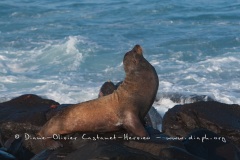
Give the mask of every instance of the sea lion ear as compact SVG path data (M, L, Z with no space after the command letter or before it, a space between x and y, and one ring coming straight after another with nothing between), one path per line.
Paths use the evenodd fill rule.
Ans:
M134 46L133 51L135 51L137 54L142 55L142 50L141 46L137 44L137 45Z

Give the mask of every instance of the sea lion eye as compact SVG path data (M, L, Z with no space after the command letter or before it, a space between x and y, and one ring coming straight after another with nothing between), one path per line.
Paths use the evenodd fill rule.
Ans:
M136 64L140 63L139 62L139 56L136 52L134 55L133 53L133 62Z

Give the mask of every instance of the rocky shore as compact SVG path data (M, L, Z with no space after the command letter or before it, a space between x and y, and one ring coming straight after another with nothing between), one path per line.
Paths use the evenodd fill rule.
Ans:
M225 104L214 101L201 101L193 103L181 105L177 105L168 111L162 119L153 107L145 127L149 134L149 137L142 138L133 136L123 131L111 133L76 133L69 135L62 136L58 135L54 135L55 139L61 141L64 147L54 150L48 150L42 145L42 141L36 138L35 134L45 122L59 111L70 105L67 104L60 104L53 100L45 99L36 95L26 94L15 98L9 101L0 103L0 159L7 160L13 159L22 160L32 159L35 160L46 159L50 160L75 159L116 159L125 160L129 159L170 160L224 160L240 160L240 106ZM158 123L162 123L162 132L155 129Z

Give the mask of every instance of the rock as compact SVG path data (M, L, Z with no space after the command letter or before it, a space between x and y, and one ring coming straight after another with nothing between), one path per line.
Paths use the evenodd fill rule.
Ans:
M98 141L96 142L90 142L85 145L81 147L77 150L69 154L64 158L67 160L75 160L79 159L79 157L86 160L90 159L101 160L103 159L108 160L114 159L123 160L129 160L133 159L144 160L160 160L161 158L150 154L141 150L131 148L117 143L111 142Z
M184 159L188 159L203 160L188 152L184 147L182 141L178 140L170 140L172 141L166 139L167 136L162 134L158 131L152 128L147 128L152 139L148 140L96 140L92 137L97 137L96 133L90 133L84 136L86 138L90 140L86 140L82 138L83 134L77 133L70 136L75 137L79 137L75 140L71 141L65 141L63 148L59 148L51 153L48 149L34 156L33 160L37 160L42 158L50 160L71 159L79 159L80 156L83 159L145 159L157 159L170 160L175 159L179 160ZM114 133L118 137L123 137L124 132L114 132L110 133L98 133L98 137L112 137ZM160 136L162 138L156 138Z
M150 120L149 120L151 123L150 127L151 126L155 129L159 129L160 131L162 123L162 118L160 114L158 112L154 107L151 107L146 117L149 116Z
M193 155L185 150L185 149L180 148L172 146L171 147L165 148L160 151L160 154L164 157L171 160L206 160L204 159L203 159L194 155Z
M99 137L111 137L115 134L116 137L124 137L125 135L125 139L118 139L111 141L107 140L103 142L108 142L111 146L112 142L113 142L119 145L121 145L130 148L140 150L154 156L161 157L161 150L170 147L175 146L176 148L180 148L184 149L184 147L183 143L179 140L172 140L170 141L165 138L168 137L157 130L151 127L147 127L146 129L149 134L150 138L151 139L141 140L142 139L138 140L137 139L133 140L134 136L132 138L131 134L130 134L125 131L114 132L108 133L98 133ZM73 144L70 146L78 150L79 146L83 146L90 142L95 141L91 138L91 141L83 141L78 139L77 141L73 141ZM93 133L88 135L84 137L87 137L96 137L96 133ZM81 137L81 134L80 136L77 137Z
M41 158L38 157L44 157L44 158L49 160L68 159L79 159L80 156L82 160L83 159L103 159L101 158L108 159L159 159L160 157L152 155L152 154L147 152L144 150L139 150L135 148L129 147L123 144L124 140L120 139L110 140L100 140L101 138L100 137L108 138L110 137L114 137L114 135L117 137L123 137L123 134L127 132L124 131L120 131L122 132L100 133L90 133L86 134L76 133L72 135L68 135L72 137L78 137L74 140L70 140L62 141L60 142L63 143L64 147L53 151L52 153L47 150L45 150L38 154L33 158L33 160L37 160ZM99 137L100 139L96 138Z
M10 153L15 156L18 160L27 160L32 158L35 154L30 151L29 149L25 148L25 146L23 146L23 143L22 138L18 138L20 139L15 139L11 145L8 149L8 153Z
M102 133L89 133L85 134L81 133L77 133L67 136L72 137L77 137L76 139L72 140L61 141L64 147L58 149L51 153L45 150L34 157L47 157L46 159L67 159L67 156L70 160L80 156L80 155L84 157L83 159L102 157L106 157L106 159L126 159L128 155L133 158L142 159L139 155L140 150L142 155L143 159L149 159L154 158L161 159L160 151L165 148L174 146L185 149L182 142L178 140L173 141L169 141L165 139L166 135L161 134L158 130L149 127L145 130L147 130L151 138L150 140L132 140L129 138L134 138L124 130L116 132ZM116 148L110 153L108 153L110 148ZM114 137L114 136L118 138L112 140L108 137ZM125 139L118 137L124 137L124 133L127 138ZM104 140L101 140L101 137L108 138ZM36 146L36 141L33 145L31 146ZM105 144L102 147L102 141ZM95 142L95 145L91 144Z
M71 106L72 105L74 104L62 104L60 105L59 105L56 107L50 110L45 114L46 116L47 121L50 119L60 111L67 107Z
M0 159L3 160L17 160L15 156L11 154L9 154L9 153L5 151L0 149Z
M99 159L118 159L122 160L129 159L157 159L170 160L174 159L179 160L195 160L212 159L220 160L225 159L237 160L240 156L239 150L235 144L239 146L240 142L240 109L239 105L228 105L213 101L205 102L199 102L188 104L175 106L166 113L163 119L163 130L164 134L155 129L161 122L161 117L159 117L158 112L153 108L148 112L151 125L145 128L149 134L151 140L94 140L93 137L97 137L98 133L88 133L89 140L83 139L83 133L76 133L66 136L73 137L77 137L77 139L69 140L60 140L64 147L53 151L47 150L43 147L42 142L37 140L32 139L28 140L24 139L25 133L31 136L49 119L64 108L71 104L66 104L60 105L55 101L44 99L35 95L24 95L7 102L0 103L0 145L5 148L0 148L0 159L31 159L35 160L46 159L50 160L75 159ZM192 137L204 137L206 133L206 137L221 137L216 141L208 141L200 142ZM99 137L110 137L114 134L121 136L128 133L124 131L105 133L99 133ZM170 137L185 137L183 141L179 139L175 140L169 140ZM209 130L193 130L197 128L204 128ZM19 138L15 139L15 134L19 135Z
M0 148L3 147L4 147L4 145L2 136L1 129L0 132Z
M162 127L164 133L170 136L176 137L176 136L180 137L184 137L193 130L199 128L203 128L207 129L224 137L228 138L237 145L240 146L240 118L239 120L240 114L240 105L231 105L220 103L215 101L211 101L205 102L201 101L201 102L192 103L192 104L179 105L175 106L167 111L163 119L163 129Z
M153 155L158 156L162 156L162 155L161 151L166 148L175 146L176 148L180 148L184 150L184 147L181 141L176 141L178 140L173 141L169 141L163 138L164 139L161 139L153 141L154 140L148 141L135 141L133 140L129 141L125 141L122 143L126 146L147 152Z
M181 148L171 146L168 148L164 148L167 146L158 147L162 144L152 144L154 143L144 144L144 146L144 150L131 147L121 144L117 142L101 141L92 141L86 143L82 145L76 149L69 147L64 146L64 148L60 148L56 150L52 151L46 150L36 155L32 160L42 160L40 159L56 160L79 159L80 156L82 160L83 159L94 159L98 160L103 159L121 159L125 160L125 159L129 160L134 159L142 159L144 160L146 159L170 160L174 159L179 160L204 160L189 153L185 150ZM145 151L146 150L157 153L159 154L155 155ZM142 149L143 145L138 143L137 147ZM161 149L163 150L158 150Z
M201 129L191 132L183 141L183 143L187 151L192 154L201 158L209 160L224 160L222 159L229 160L239 160L240 158L240 150L234 145L225 138L210 131Z
M0 159L3 160L8 160L12 159L17 160L28 160L32 158L35 154L33 153L28 149L24 147L23 142L21 137L17 139L11 139L9 143L9 145L4 145L5 147L0 148Z
M51 150L46 149L42 151L34 156L31 160L47 160L54 151L52 150Z
M52 105L58 105L60 104L52 100L44 99L36 95L28 94L27 95L23 95L6 102L0 103L0 126L3 138L5 140L16 134L21 134L26 132L33 133L41 127L47 120L45 114L50 110Z

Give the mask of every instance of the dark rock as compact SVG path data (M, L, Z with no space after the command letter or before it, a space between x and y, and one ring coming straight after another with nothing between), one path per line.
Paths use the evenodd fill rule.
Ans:
M8 152L14 155L16 155L20 148L21 148L22 144L22 138L18 138L20 139L16 139L10 144L12 145L8 148Z
M34 156L31 160L47 160L54 151L53 150L49 150L48 149L44 150Z
M2 130L3 136L4 139L6 140L15 136L16 134L16 136L20 135L24 133L34 134L36 132L40 129L40 126L33 125L29 122L23 123L25 122L20 123L14 122L2 122L1 124L0 122L0 126Z
M7 152L0 149L0 159L3 160L17 160L15 156L11 154L10 154Z
M4 144L1 131L0 129L0 148L5 146L4 145Z
M22 137L18 139L15 139L8 150L8 152L15 156L18 160L27 160L32 158L35 154L33 153L28 149L23 146L23 144Z
M67 160L75 160L79 159L79 157L86 160L90 159L101 160L103 159L108 160L116 159L121 160L131 160L135 159L142 160L160 160L161 158L150 154L141 150L135 149L116 143L112 143L100 141L96 141L98 142L90 142L83 146L77 150L69 154L64 158Z
M0 148L0 159L2 160L6 159L5 160L11 159L18 160L28 160L32 158L35 154L33 153L28 149L24 147L23 142L21 137L20 137L16 139L12 139L8 140L10 142L6 142L4 145L4 147ZM7 144L8 143L10 144Z
M160 154L165 158L173 160L206 160L204 159L203 159L194 155L193 155L185 150L186 149L179 148L174 146L170 146L172 147L165 148L160 151Z
M50 109L51 111L51 106L58 105L60 104L52 100L44 99L36 95L28 94L27 95L23 95L6 102L0 103L0 126L3 138L5 140L16 134L21 134L27 132L33 133L34 132L47 121L45 115Z
M184 137L193 130L199 128L203 128L207 129L224 137L229 138L233 142L239 146L240 146L240 118L239 120L240 114L240 105L230 105L217 102L213 101L209 101L207 102L198 102L190 104L180 105L175 106L167 111L163 119L163 132L168 135L174 137L178 136L180 137Z
M52 153L47 150L45 150L37 155L32 159L36 160L40 158L38 157L44 157L49 160L72 159L79 159L80 156L82 160L83 159L99 159L103 158L108 159L159 159L159 157L147 152L147 145L145 145L146 152L145 150L139 150L135 148L129 147L123 144L124 140L123 139L107 140L100 140L96 137L103 137L105 138L114 137L113 134L117 137L123 137L124 131L120 131L122 132L102 133L89 133L85 135L85 134L76 133L72 135L68 135L72 137L77 137L77 139L73 140L60 141L62 142L64 147L53 151ZM124 142L128 142L127 140ZM84 134L84 139L83 137Z
M154 107L151 107L146 117L149 116L151 124L152 127L156 129L160 128L158 127L162 125L162 118L160 114L158 112Z
M46 119L49 120L50 119L60 111L67 107L71 106L72 105L74 104L62 104L60 105L59 105L56 107L50 110L46 113Z
M181 141L176 141L178 140L173 141L169 141L163 138L153 141L154 140L148 141L125 141L122 143L126 146L137 149L144 151L156 156L161 156L161 150L166 148L174 146L178 148L184 149L184 147Z
M106 140L106 142L115 142L119 144L120 145L126 146L146 152L156 156L160 156L160 154L159 154L161 149L169 147L174 146L181 148L185 148L180 140L174 140L170 141L166 139L167 136L163 134L159 131L151 127L147 127L146 129L150 137L146 139L136 139L134 140L135 137L123 130L123 131L104 133L98 133L98 137L115 137L113 136L118 137L114 140ZM84 140L86 141L81 140L82 135L78 135L78 137L79 137L77 141L73 141L72 147L75 148L79 148L79 146L82 146L89 142L89 141ZM95 141L93 137L97 137L95 133L89 133L84 137L91 137L91 141ZM120 137L124 137L125 138L120 138Z
M175 146L181 148L185 148L180 140L172 140L170 141L165 138L169 137L163 134L159 131L151 127L147 127L146 129L150 137L150 139L148 140L126 140L119 142L129 147L134 148L145 151L146 152L150 153L156 156L160 156L161 155L160 152L161 150L168 147Z
M168 147L175 146L180 148L184 148L184 147L181 141L169 141L165 139L166 135L161 134L158 130L149 127L145 130L147 130L151 138L144 140L132 140L129 138L135 138L125 131L124 130L116 132L102 133L89 133L85 134L81 133L77 133L67 136L72 137L78 137L74 140L61 141L64 147L63 148L59 148L49 155L48 150L38 154L34 157L48 157L48 159L63 159L68 156L72 158L80 156L80 155L87 159L90 158L102 157L103 156L108 157L105 159L127 159L123 156L129 155L127 156L138 158L140 157L136 155L131 155L133 151L137 150L136 154L140 151L144 154L143 158L150 159L153 157L157 157L157 158L161 157L160 153L161 149ZM116 146L120 149L113 150L112 153L108 153L108 149ZM35 147L37 145L35 141L31 145ZM110 140L109 136L110 137L114 137L115 135L116 139ZM93 142L96 142L97 146L92 145ZM97 145L102 143L104 141L104 147L101 145ZM107 138L105 140L101 140L101 137ZM84 155L92 156L94 157L84 157ZM123 138L125 133L126 140ZM123 152L127 154L125 155L123 153ZM30 148L32 147L27 147ZM93 154L95 155L90 155Z
M186 149L189 153L207 160L225 160L239 160L240 158L240 153L239 149L226 139L226 138L216 134L210 131L201 129L203 130L198 130L194 131L187 136L183 142Z
M0 126L2 134L0 134L0 145L8 150L0 149L0 159L8 158L19 159L31 159L35 160L46 159L50 160L75 159L118 159L122 160L129 159L146 159L181 160L226 159L236 160L239 159L239 149L232 143L240 144L240 123L239 119L240 115L240 109L239 105L228 105L213 101L196 103L176 106L168 111L165 115L163 121L163 128L164 134L152 127L146 127L147 132L149 133L150 139L144 140L93 140L97 137L98 133L88 133L89 140L83 139L83 133L75 133L67 136L78 138L74 140L60 140L64 147L53 151L45 150L41 140L31 139L28 140L24 139L25 133L34 136L36 131L49 119L57 113L71 104L58 105L58 103L51 100L44 99L35 95L24 95L7 102L0 103ZM190 137L204 137L206 133L208 137L221 135L223 141L207 141L203 143L195 140L191 140ZM161 117L158 116L157 111L153 109L149 111L151 125L156 127L161 121ZM114 134L118 137L128 133L124 130L118 132L104 133L99 133L99 137L110 137ZM185 140L168 140L172 137L185 137ZM190 133L196 128L205 128L212 131L203 130ZM19 138L15 139L15 134L19 134ZM9 140L4 144L4 138ZM226 143L222 142L226 139Z
M50 106L54 105L58 105L60 104L56 102L51 100L41 98L41 97L34 95L23 95L19 97L18 97L7 102L0 103L0 122L8 122L8 121L21 123L25 123L29 122L34 125L43 125L46 121L45 116L44 114L49 110Z

